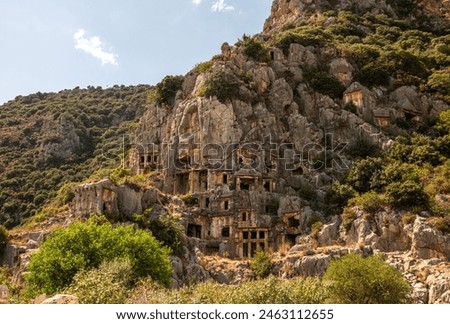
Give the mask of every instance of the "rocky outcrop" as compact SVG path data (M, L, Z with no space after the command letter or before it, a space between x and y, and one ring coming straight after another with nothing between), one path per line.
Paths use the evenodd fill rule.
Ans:
M79 304L78 298L76 296L70 295L66 295L58 294L41 302L41 304Z
M450 260L450 235L433 228L427 223L426 219L422 217L418 217L414 223L413 234L413 242L412 251L417 258L426 259L437 258L441 257Z
M446 31L450 26L449 11L450 13L450 5L448 1L432 0L419 0L415 6L411 0L411 9L405 7L405 3L396 6L395 1L383 0L368 0L364 1L352 0L275 0L273 3L270 16L266 21L264 27L264 33L270 33L279 30L288 25L299 25L302 23L312 23L323 17L323 13L330 10L334 10L339 11L348 10L362 14L370 12L375 15L384 14L396 18L405 18L412 26L419 26L425 23L434 30L442 32Z

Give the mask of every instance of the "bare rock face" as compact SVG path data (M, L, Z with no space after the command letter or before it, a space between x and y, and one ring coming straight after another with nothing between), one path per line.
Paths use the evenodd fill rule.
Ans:
M65 295L59 294L47 299L40 303L43 304L79 304L78 298L76 296L70 295Z
M426 219L418 216L414 224L413 235L413 242L412 251L418 258L425 259L437 258L442 257L447 258L447 260L450 260L450 235L442 233L442 232L436 229L432 228L426 223Z
M450 303L450 273L446 273L444 274L432 275L428 276L426 283L429 287L429 297L428 302L431 304L446 304Z
M38 161L43 161L47 163L59 163L59 161L69 160L77 158L77 155L83 147L76 127L72 121L60 116L59 120L46 119L42 127L42 131L44 134L44 138L41 144L39 157L37 156Z

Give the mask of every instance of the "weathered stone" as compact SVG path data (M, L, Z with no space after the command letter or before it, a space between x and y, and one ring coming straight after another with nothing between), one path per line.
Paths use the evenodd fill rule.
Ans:
M41 304L78 304L79 302L77 297L72 295L68 295L58 294L41 302Z

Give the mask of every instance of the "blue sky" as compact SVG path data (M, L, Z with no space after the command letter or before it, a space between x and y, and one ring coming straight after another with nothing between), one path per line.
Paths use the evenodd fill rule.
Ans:
M49 0L0 1L0 104L17 96L38 92L54 92L79 86L83 88L89 85L106 87L116 85L155 84L166 75L185 74L197 63L208 60L214 55L219 53L221 44L226 41L233 45L243 34L254 34L261 31L265 20L269 15L272 0L90 0L67 0L63 1Z

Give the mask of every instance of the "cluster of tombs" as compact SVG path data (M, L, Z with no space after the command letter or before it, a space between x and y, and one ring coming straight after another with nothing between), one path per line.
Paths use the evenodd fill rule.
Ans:
M275 158L265 158L266 151L262 150L259 157L255 153L248 150L237 150L230 167L215 167L195 164L184 159L188 166L167 168L163 167L161 161L167 161L167 156L161 156L162 149L156 149L149 152L136 151L134 173L146 175L158 173L165 180L164 192L182 197L185 202L187 211L181 222L184 226L187 236L198 240L198 244L208 252L216 252L233 257L251 257L259 250L275 250L286 244L294 245L297 236L301 234L300 222L305 223L301 216L301 203L299 195L286 193L286 179L297 180L308 170L302 162L288 164L280 168L274 164ZM118 213L117 198L120 188L116 187L107 179L97 183L81 185L75 189L74 210L75 214L85 216L99 212Z

